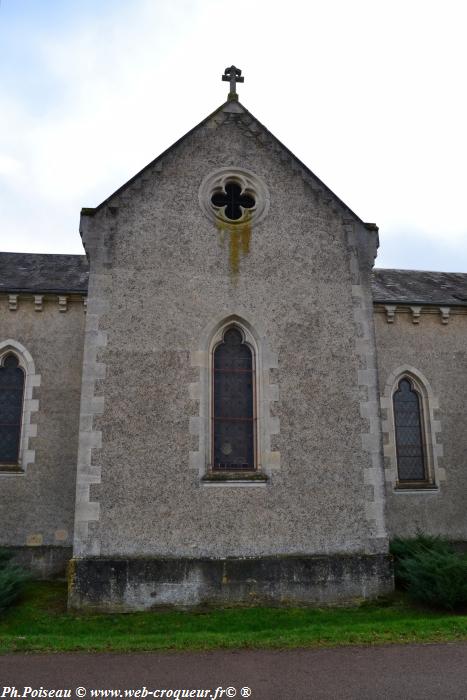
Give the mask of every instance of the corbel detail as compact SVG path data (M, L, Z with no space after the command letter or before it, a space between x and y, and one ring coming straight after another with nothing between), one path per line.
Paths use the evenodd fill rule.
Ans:
M420 320L421 311L422 307L420 306L410 306L410 307L412 314L412 321L414 324L418 324Z
M9 294L8 296L9 310L12 311L16 311L18 307L18 295L16 294Z
M34 308L36 312L42 312L43 310L43 295L34 295Z
M441 316L441 323L445 325L448 324L450 315L450 307L444 306L440 307L439 308Z
M396 305L385 305L387 323L394 323L395 318L395 314L397 307Z
M68 301L67 296L63 296L61 294L58 298L59 310L61 312L66 312L68 308Z

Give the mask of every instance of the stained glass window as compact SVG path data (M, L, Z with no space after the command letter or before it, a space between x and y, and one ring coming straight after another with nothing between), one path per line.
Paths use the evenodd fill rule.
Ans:
M213 470L251 470L255 469L254 456L254 372L252 352L244 342L240 330L230 327L224 334L223 341L214 351L213 386Z
M399 383L397 390L394 394L394 412L398 470L399 481L427 481L425 461L424 439L420 398L418 392L414 389L413 384L408 378L402 378Z
M18 359L13 355L7 355L0 369L0 464L18 464L19 455L24 385L24 372L19 366Z

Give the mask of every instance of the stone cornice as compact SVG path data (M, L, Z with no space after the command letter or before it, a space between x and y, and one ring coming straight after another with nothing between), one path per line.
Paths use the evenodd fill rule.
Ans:
M71 304L80 303L86 311L87 303L87 294L73 292L61 294L57 293L7 292L0 292L0 307L5 307L12 311L18 311L24 303L37 312L41 312L46 304L55 304L57 311L66 312ZM394 323L399 314L411 315L414 324L419 324L424 316L431 315L438 316L442 325L447 325L452 316L467 315L467 306L433 304L387 303L373 302L374 313L385 314L388 323Z
M441 325L447 325L452 316L463 315L467 315L467 307L463 306L452 306L433 304L427 304L423 305L419 304L401 303L400 304L394 303L385 304L378 302L374 304L374 312L386 315L387 323L391 324L396 322L396 317L401 314L410 315L413 324L420 325L423 321L423 317L429 316L437 316Z
M43 293L21 292L0 292L0 308L6 308L13 313L23 308L33 309L37 312L42 312L47 304L48 309L53 305L58 312L67 312L70 305L78 303L82 305L84 312L87 306L87 295L82 293Z

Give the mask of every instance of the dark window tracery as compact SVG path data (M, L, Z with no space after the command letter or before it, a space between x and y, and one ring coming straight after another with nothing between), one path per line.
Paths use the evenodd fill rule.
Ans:
M242 335L238 329L230 328L224 333L223 342L219 344L214 353L213 372L213 470L251 470L255 469L254 454L254 370L252 352L243 341Z
M398 388L393 398L398 471L399 482L410 481L427 481L425 443L422 416L422 410L420 397L409 378L404 378L399 381Z
M225 192L217 192L212 195L211 200L212 204L217 207L225 207L224 211L227 218L233 220L237 220L241 218L243 214L243 209L252 209L255 205L255 199L250 195L242 192L242 187L233 181L225 185Z
M9 354L4 359L0 371L0 464L18 464L19 456L24 388L24 373L15 355Z

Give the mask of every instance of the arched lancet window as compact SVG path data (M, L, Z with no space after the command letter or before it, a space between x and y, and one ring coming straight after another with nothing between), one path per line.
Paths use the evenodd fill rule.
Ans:
M25 375L19 364L18 358L13 353L9 353L3 357L0 368L0 465L17 465L19 461L20 451L22 416Z
M428 482L426 443L425 431L423 418L422 399L412 379L406 376L398 381L398 387L393 396L395 432L398 474L398 482Z
M245 343L241 331L236 327L230 327L224 332L222 342L215 348L213 359L213 384L212 413L213 427L212 466L213 470L255 470L254 359L251 348Z

